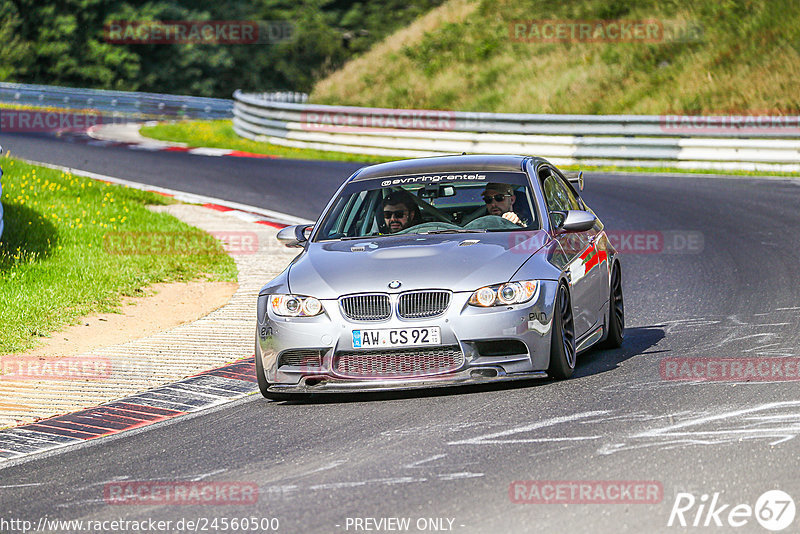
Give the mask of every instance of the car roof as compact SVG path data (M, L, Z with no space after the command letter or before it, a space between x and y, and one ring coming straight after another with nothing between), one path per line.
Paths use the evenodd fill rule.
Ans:
M476 171L498 171L519 172L524 169L524 162L529 159L540 159L527 156L511 155L447 155L394 161L365 167L359 170L351 177L351 181L359 181L383 177L409 175L429 173Z

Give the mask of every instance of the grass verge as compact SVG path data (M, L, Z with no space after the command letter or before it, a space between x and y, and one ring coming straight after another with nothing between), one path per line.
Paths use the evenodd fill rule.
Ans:
M800 99L794 81L800 78L800 4L795 0L575 0L567 2L540 0L480 0L470 11L463 0L450 0L438 10L450 10L455 14L431 26L424 17L397 32L316 84L310 98L314 103L416 109L443 109L500 112L576 114L746 114L795 115L800 108ZM652 22L657 30L653 39L627 38L603 31L615 22ZM580 23L592 29L586 40L571 32ZM560 32L553 38L548 38L548 26Z
M231 120L210 120L208 121L185 121L160 123L154 126L145 126L141 128L140 133L145 136L159 140L184 143L194 147L203 147L222 148L295 159L301 159L364 162L368 163L390 161L398 158L393 158L287 147L254 141L238 136L233 129Z
M92 313L118 311L122 296L142 295L142 288L154 283L203 279L229 281L236 280L236 265L216 241L200 238L204 248L194 247L190 254L174 253L153 253L146 250L122 250L109 247L109 236L196 236L205 234L169 215L151 212L146 206L173 203L171 199L156 194L104 183L55 170L28 164L9 156L0 159L3 171L2 188L5 228L0 245L0 354L18 352L35 346L39 338ZM136 243L143 244L149 240L140 238Z
M403 158L352 154L346 154L337 152L284 147L243 139L233 131L230 120L219 120L215 121L186 121L154 125L141 128L142 135L164 141L181 142L196 147L209 147L233 149L262 154L270 154L282 157L298 159L340 161L352 161L368 163L374 163L398 160ZM682 169L666 167L630 167L571 165L558 167L567 170L581 170L589 172L669 173L692 174L711 174L741 176L776 176L797 177L796 173L757 171L711 170L703 169Z

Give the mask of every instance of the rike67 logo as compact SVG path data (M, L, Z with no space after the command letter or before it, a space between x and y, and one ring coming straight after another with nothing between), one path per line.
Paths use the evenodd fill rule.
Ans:
M753 518L765 529L776 532L784 530L793 523L796 511L794 500L786 493L780 490L771 490L762 494L756 501L754 506L745 503L733 505L724 502L719 491L712 495L704 494L698 498L691 493L682 492L677 494L666 526L695 527L716 527L737 528L750 524Z

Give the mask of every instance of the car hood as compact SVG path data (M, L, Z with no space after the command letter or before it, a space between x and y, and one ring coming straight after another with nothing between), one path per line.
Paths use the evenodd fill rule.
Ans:
M521 266L546 243L548 236L543 230L535 231L475 234L457 234L385 236L380 238L316 243L309 243L308 248L291 266L289 272L289 286L292 293L313 296L323 299L334 299L346 294L365 292L390 292L429 288L443 288L455 291L471 291L487 285L508 281ZM402 285L397 289L389 290L388 283L398 279Z

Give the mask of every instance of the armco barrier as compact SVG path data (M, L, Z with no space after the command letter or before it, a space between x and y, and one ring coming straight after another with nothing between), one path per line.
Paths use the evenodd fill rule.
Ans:
M0 102L25 106L48 107L68 109L96 110L101 112L126 118L165 118L216 119L231 118L234 103L228 99L196 97L139 92L114 91L0 82Z
M721 170L760 170L774 172L800 172L800 116L745 116L687 117L681 116L567 115L508 114L345 107L275 101L267 95L235 91L233 128L240 136L279 145L363 154L409 157L454 153L511 153L540 155L559 165L581 164Z

